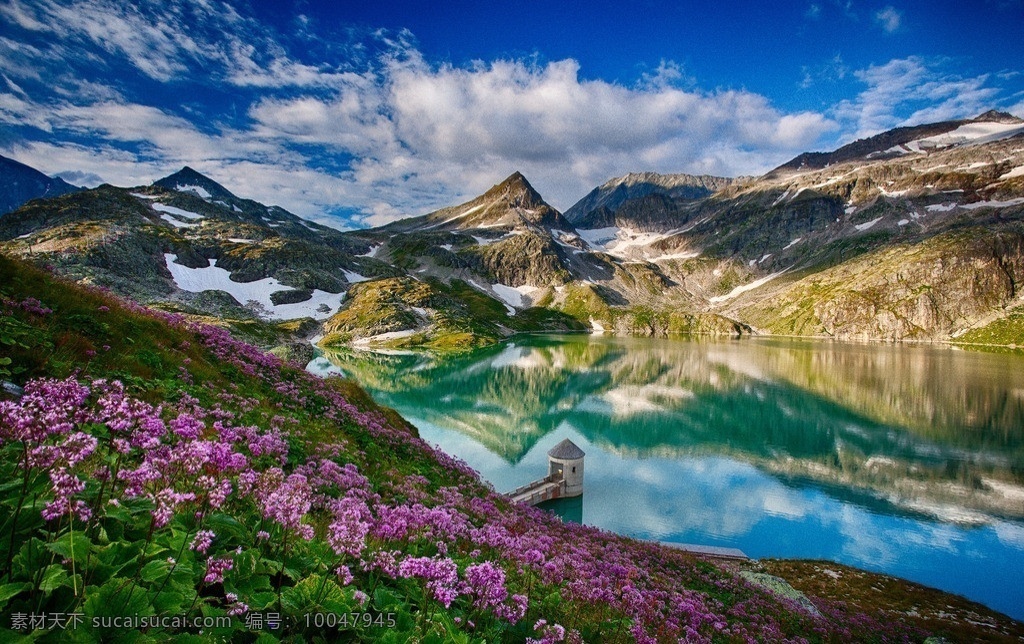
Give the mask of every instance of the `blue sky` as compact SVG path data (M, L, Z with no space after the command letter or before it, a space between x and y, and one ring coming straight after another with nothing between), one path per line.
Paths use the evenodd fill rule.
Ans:
M79 184L141 185L190 164L235 192L338 227L372 225L456 203L521 170L552 205L564 210L594 186L631 171L708 173L729 176L762 173L803 151L828 149L897 126L969 117L995 107L1024 117L1024 1L986 0L971 3L906 0L820 0L775 3L615 2L371 2L171 0L0 0L0 153Z

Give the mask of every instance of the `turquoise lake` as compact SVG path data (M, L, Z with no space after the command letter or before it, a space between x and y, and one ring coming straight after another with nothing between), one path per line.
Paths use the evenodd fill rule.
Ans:
M764 339L690 341L589 336L534 336L455 358L399 353L337 352L319 356L308 368L320 374L339 372L358 381L381 403L394 408L417 427L424 439L465 460L499 491L506 492L546 474L548 449L568 437L586 452L585 492L581 500L555 506L567 518L643 539L739 548L752 557L825 559L894 575L966 596L1018 619L1024 619L1024 356L958 350L939 346L862 344Z

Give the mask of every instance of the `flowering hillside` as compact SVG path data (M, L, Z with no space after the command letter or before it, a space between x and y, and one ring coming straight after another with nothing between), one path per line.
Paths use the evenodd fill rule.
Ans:
M337 378L322 380L230 337L226 332L68 285L0 255L0 379L24 385L0 403L0 638L43 636L89 641L125 637L128 630L153 637L193 635L245 641L323 637L357 641L782 641L914 640L923 637L914 627L857 613L840 604L815 599L818 615L693 555L563 522L541 511L513 505L481 483L473 470L423 442L400 416L374 405L361 390Z

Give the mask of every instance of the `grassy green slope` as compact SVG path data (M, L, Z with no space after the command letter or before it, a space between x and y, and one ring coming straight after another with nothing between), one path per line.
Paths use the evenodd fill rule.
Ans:
M406 276L357 284L350 289L347 299L340 311L325 323L324 346L340 345L359 338L404 331L412 334L390 339L382 344L392 348L414 347L442 351L463 351L494 344L515 332L566 331L580 330L584 327L572 318L555 311L534 307L509 316L505 306L461 280L453 279L447 284L435 279L421 281Z

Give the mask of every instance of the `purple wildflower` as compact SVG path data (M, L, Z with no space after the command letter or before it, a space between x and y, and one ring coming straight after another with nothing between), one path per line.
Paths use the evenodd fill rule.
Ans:
M216 536L214 532L210 530L199 530L189 546L189 549L197 552L204 555L211 545L213 540Z

